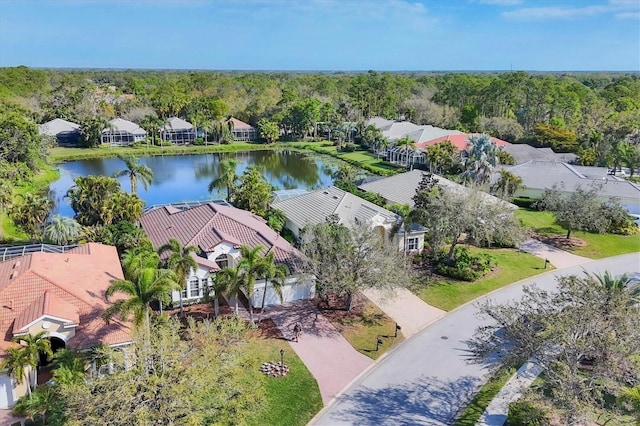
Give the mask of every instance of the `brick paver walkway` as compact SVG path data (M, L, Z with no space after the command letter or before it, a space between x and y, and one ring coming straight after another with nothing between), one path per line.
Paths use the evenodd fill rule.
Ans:
M323 316L310 301L299 301L282 305L268 307L265 316L272 319L284 336L288 338L293 349L316 379L325 405L374 362L371 359L356 351L335 328L327 318ZM292 341L294 324L298 321L303 325L303 332L298 342Z

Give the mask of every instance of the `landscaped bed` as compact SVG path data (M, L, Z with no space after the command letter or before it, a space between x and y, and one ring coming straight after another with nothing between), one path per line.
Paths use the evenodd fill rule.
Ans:
M435 275L429 275L423 272L410 289L427 303L438 308L448 311L485 294L507 285L544 272L553 268L550 264L545 267L544 260L516 249L481 249L469 246L469 250L473 253L487 253L494 258L497 265L492 272L485 277L473 282L459 281Z
M524 226L528 227L543 240L548 238L547 242L561 245L561 248L569 251L577 255L595 259L613 256L640 251L640 234L632 235L599 234L577 231L571 233L572 240L574 244L559 244L567 234L565 229L556 224L552 212L547 212L521 208L514 213L522 222Z
M396 337L396 323L365 297L360 295L355 298L351 311L339 309L323 309L322 313L354 348L361 353L375 360L392 347L405 339L399 330ZM377 338L381 338L382 344L377 344Z

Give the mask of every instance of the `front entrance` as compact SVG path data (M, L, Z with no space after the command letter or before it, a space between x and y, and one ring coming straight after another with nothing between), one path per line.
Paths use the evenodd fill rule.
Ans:
M51 336L46 338L50 341L52 353L54 354L58 351L66 348L65 341L60 338ZM39 366L43 367L49 365L51 361L49 358L49 361L44 353L40 352Z

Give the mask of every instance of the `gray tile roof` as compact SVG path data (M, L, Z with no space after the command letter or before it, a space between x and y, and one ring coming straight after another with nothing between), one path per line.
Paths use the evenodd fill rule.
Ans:
M45 135L51 136L55 136L60 133L71 132L79 132L80 125L60 118L56 118L48 122L39 125L39 133Z
M502 147L502 150L512 155L516 164L521 164L530 161L570 162L577 160L577 155L572 153L556 153L550 148L536 148L527 144L512 144Z
M328 216L336 214L340 219L340 223L351 224L358 222L366 223L376 216L380 217L384 223L392 223L396 221L396 215L392 212L350 193L333 186L317 190L292 198L272 203L272 207L283 211L288 220L301 228L308 224L316 224L324 222Z
M109 121L112 128L103 129L102 133L110 132L111 130L118 131L124 131L135 135L142 134L146 134L146 131L137 124L133 122L120 118L116 118Z
M188 130L193 129L193 125L185 120L181 119L177 117L172 117L167 120L163 127L163 130Z
M420 128L406 135L416 143L421 143L426 142L445 136L463 134L463 132L456 130L450 130L432 126L430 125L426 125L424 126L420 126Z
M607 169L595 167L573 166L565 163L537 161L529 161L506 169L522 178L524 184L528 190L550 188L555 184L559 185L563 184L566 191L573 191L578 186L588 190L592 184L599 187L598 193L602 197L618 197L633 200L640 200L640 186L620 178L606 175Z
M358 188L367 192L377 193L387 200L392 203L414 205L413 199L424 172L420 170L414 169L414 170L360 185ZM434 175L440 186L447 190L455 193L459 193L471 191L471 189L440 176ZM515 208L515 206L489 194L481 192L482 196L487 200L494 202L504 203L505 207Z

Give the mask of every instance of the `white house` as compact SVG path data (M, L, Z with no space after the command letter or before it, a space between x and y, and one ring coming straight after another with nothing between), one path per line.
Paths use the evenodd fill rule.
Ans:
M173 144L179 144L181 145L193 143L196 139L196 131L191 123L176 117L170 117L161 129L160 134L162 140L171 142Z
M126 146L132 143L144 141L146 138L147 132L137 124L133 122L119 118L116 118L109 121L109 126L102 130L101 139L101 143L113 146Z
M182 294L183 302L192 303L199 301L205 294L211 276L225 267L235 267L240 259L240 249L243 245L252 248L263 246L262 255L273 252L277 264L285 264L292 273L286 278L282 303L309 298L315 296L315 282L313 278L296 272L296 259L300 254L293 246L268 226L264 220L248 211L212 203L207 203L195 207L181 208L169 205L154 208L144 213L140 220L141 225L156 249L169 242L172 238L178 240L182 246L196 246L199 250L199 254L194 256L199 268L195 271L191 271ZM266 282L257 280L253 294L245 294L246 297L258 302L253 306L260 306ZM270 284L267 290L266 304L277 304L281 302ZM180 294L175 291L171 296L174 304L180 300Z

